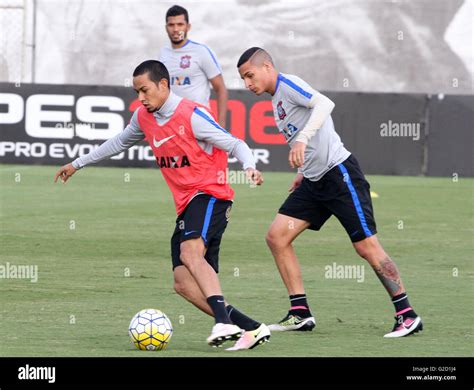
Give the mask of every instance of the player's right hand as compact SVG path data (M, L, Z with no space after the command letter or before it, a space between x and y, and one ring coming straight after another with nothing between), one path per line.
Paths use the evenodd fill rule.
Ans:
M289 192L292 192L301 185L302 182L304 177L303 174L299 173L297 173L297 174L291 185L290 189L289 187Z
M292 168L298 168L302 166L303 166L305 157L306 144L303 142L299 141L295 141L290 150L288 160L289 158L289 163Z
M57 182L58 178L61 178L62 183L65 183L76 171L76 169L71 165L73 164L69 163L60 168L58 172L56 174L54 180L55 184Z
M263 184L263 177L261 172L255 169L251 168L247 168L245 171L249 180L250 180L252 184L256 185L260 185Z

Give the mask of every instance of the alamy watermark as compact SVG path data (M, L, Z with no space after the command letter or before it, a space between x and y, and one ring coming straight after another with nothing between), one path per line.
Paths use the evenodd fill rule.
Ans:
M30 279L30 282L35 283L38 281L38 265L17 265L7 262L4 264L0 264L0 279Z
M381 137L411 137L414 141L418 141L420 138L420 127L421 129L420 123L403 123L393 122L390 120L380 124L380 133Z
M243 184L248 185L251 187L256 187L255 183L248 177L245 171L232 171L227 168L225 171L221 170L217 171L217 180L218 184L231 184L233 185L238 184Z
M50 383L55 383L56 374L55 367L41 367L31 366L27 363L25 366L19 367L18 372L18 380L44 380Z
M359 283L364 282L365 278L365 267L362 265L338 265L335 261L330 265L325 265L325 279L355 279Z

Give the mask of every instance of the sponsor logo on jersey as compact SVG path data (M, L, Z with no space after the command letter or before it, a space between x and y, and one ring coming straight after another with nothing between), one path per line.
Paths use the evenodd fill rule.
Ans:
M277 105L277 109L278 115L280 120L282 120L286 117L286 113L283 107L282 106L282 101L279 101Z
M191 82L189 77L187 76L172 76L171 79L171 85L191 85Z
M153 138L153 144L155 148L158 148L163 144L172 138L176 136L175 135L171 135L173 136L170 136L160 140L156 140L156 138Z
M293 136L298 130L298 128L290 123L288 123L287 127L283 129L283 133L285 137L287 140Z
M189 160L187 156L183 155L184 156L168 156L156 157L157 165L161 168L181 168L186 167L191 165Z
M191 56L187 55L183 56L182 55L180 62L180 67L183 69L189 68L191 63Z
M292 124L290 123L289 122L287 126L288 130L288 135L291 136L298 131L298 128Z

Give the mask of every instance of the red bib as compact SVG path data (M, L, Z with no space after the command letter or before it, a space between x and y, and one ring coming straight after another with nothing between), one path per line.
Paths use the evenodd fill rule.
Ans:
M162 173L173 195L177 214L181 214L191 199L197 192L201 191L223 200L232 200L235 193L227 182L227 173L228 157L226 152L214 147L211 154L206 153L198 143L192 130L191 117L196 107L202 107L196 103L183 98L168 122L162 126L158 124L153 114L142 107L138 110L138 120L140 127L152 149Z

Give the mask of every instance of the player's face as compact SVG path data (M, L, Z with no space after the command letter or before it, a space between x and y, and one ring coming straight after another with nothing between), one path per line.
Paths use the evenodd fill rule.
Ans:
M241 77L244 81L246 88L257 95L261 95L268 90L269 73L267 68L264 64L260 65L255 65L250 63L252 62L248 61L239 67L239 72Z
M177 16L173 16L167 18L166 28L169 38L173 44L179 44L187 38L187 34L190 29L190 24L186 22L184 15L179 15Z
M149 79L148 73L137 76L133 78L133 84L134 88L138 95L139 100L147 110L149 112L155 111L161 107L169 96L169 91L166 79L161 79L160 82L155 82Z

